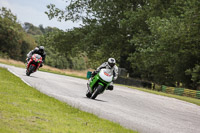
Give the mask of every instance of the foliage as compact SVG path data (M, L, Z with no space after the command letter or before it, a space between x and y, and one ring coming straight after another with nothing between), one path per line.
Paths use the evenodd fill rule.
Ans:
M82 0L72 0L67 2L65 10L61 10L52 4L51 4L46 7L50 10L46 13L50 19L56 17L60 22L63 18L66 21L70 20L74 21L78 21L82 20L83 24L82 27L71 29L64 31L49 27L45 28L41 25L36 27L29 23L25 23L24 29L37 40L38 45L44 45L47 52L47 64L60 68L67 68L84 69L90 67L95 68L107 60L107 58L112 57L116 58L118 67L126 68L129 72L131 77L147 80L160 84L174 86L181 83L185 87L196 89L199 85L199 71L198 66L200 66L200 2L197 0L167 0L152 0L148 1L144 0L131 0L127 1L121 0L116 1L104 0L97 1L91 0L86 1ZM15 16L11 15L9 12L1 13L0 26L3 27L0 35L1 44L9 44L7 45L0 45L1 53L5 53L13 58L22 58L14 55L26 52L19 51L21 50L22 42L24 42L24 50L29 47L30 42L21 39L22 34L19 31L20 27L16 20ZM10 19L5 17L5 14L10 14ZM12 33L7 36L8 32ZM14 38L11 40L8 38Z
M29 49L34 46L36 45L33 39L24 32L21 26L17 21L17 17L12 14L11 10L8 10L4 7L3 6L0 10L0 52L5 55L7 55L11 58L18 60L25 60L26 55Z
M73 45L73 41L74 43L76 39L73 38L73 33L69 32L64 32L58 29L53 32L52 32L42 36L38 39L38 44L41 45L45 46L45 50L47 54L46 61L45 65L46 64L57 68L65 69L69 68L70 69L81 70L86 69L86 62L85 58L86 58L84 54L77 54L75 45Z
M42 35L43 34L41 30L37 27L36 28L33 24L26 22L24 23L24 27L25 31L29 34L36 35Z
M128 5L131 3L126 3L122 0L118 1L92 1L94 0L84 1L78 0L76 1L71 1L70 5L66 9L65 11L60 10L53 5L49 5L48 8L50 9L49 14L47 11L49 18L58 17L58 19L72 20L74 21L78 20L82 20L85 25L78 31L83 33L82 39L76 40L77 44L81 44L79 47L87 53L87 55L92 62L92 68L96 67L106 60L110 57L113 57L120 61L118 62L124 66L128 64L123 62L127 59L127 53L135 49L127 43L130 38L126 31L123 27L120 27L120 23L121 19L125 16L122 9L129 9L133 8ZM76 30L76 28L74 32L78 30Z
M196 70L195 65L199 65L200 57L199 31L200 25L200 2L197 0L182 0L178 1L174 0L158 0L156 1L152 0L148 1L144 0L139 1L135 0L126 1L122 0L116 1L96 1L90 0L86 1L80 0L71 0L64 10L61 10L52 4L51 4L46 7L50 10L46 13L50 19L55 17L61 21L62 19L76 21L82 20L84 25L79 30L75 29L69 32L75 33L74 34L73 38L77 38L70 49L74 49L74 46L80 48L79 51L84 51L86 52L92 67L96 67L107 58L112 56L117 59L119 66L128 69L131 76L137 78L149 80L161 84L171 85L174 86L176 82L181 83L186 87L195 88L199 82L191 72L185 72L188 71L192 71ZM78 36L83 32L82 36ZM61 46L64 47L65 43Z
M86 69L85 56L84 54L76 54L74 51L78 48L74 48L76 41L77 40L73 37L77 35L70 34L73 32L64 32L60 30L57 28L48 27L44 28L41 24L38 28L32 24L27 22L23 24L23 29L21 25L21 24L17 22L17 17L13 15L11 11L3 7L0 11L0 28L1 26L0 33L0 56L6 58L10 57L10 58L18 60L25 61L27 53L38 45L44 45L47 53L46 64L54 67L59 68L65 69L68 68L75 69L79 70ZM68 45L63 47L63 44L67 44ZM37 41L37 45L35 41L35 39ZM74 54L69 54L69 53L73 53ZM74 50L71 49L73 48Z
M196 89L200 90L200 65L197 65L197 63L193 69L190 69L186 70L186 75L191 75L192 76L191 80L193 81L192 85L194 86L192 87L198 88Z
M33 24L26 22L25 22L23 26L23 28L26 32L26 33L30 34L34 36L37 35L35 36L39 35L48 34L46 33L52 32L56 30L58 30L58 28L53 27L55 28L49 27L49 26L44 28L42 24L40 25L39 26L39 27L33 25Z
M139 62L131 65L132 67L137 68L143 78L146 78L158 83L163 84L175 86L175 81L183 83L185 87L194 88L196 87L192 83L191 77L185 74L186 70L194 67L194 65L199 63L200 58L199 53L200 49L199 44L199 31L194 29L198 29L200 23L199 18L199 10L198 6L196 6L200 4L198 1L180 1L178 2L174 2L171 6L166 9L163 9L163 11L160 15L152 16L145 21L148 26L150 33L146 33L146 31L140 31L144 33L136 34L131 41L137 46L137 52L131 54L129 60L133 62ZM182 9L178 11L177 9Z

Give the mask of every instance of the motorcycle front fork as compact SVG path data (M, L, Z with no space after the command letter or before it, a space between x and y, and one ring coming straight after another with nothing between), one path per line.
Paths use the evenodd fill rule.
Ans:
M92 89L90 87L90 83L92 79L93 78L90 78L87 83L88 90L92 93Z

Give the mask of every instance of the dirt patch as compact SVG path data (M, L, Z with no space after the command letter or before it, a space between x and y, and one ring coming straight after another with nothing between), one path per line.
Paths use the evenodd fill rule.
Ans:
M95 71L93 69L81 70L82 71L77 70L67 69L60 69L48 66L45 65L43 68L49 70L63 73L73 75L79 76L86 77L87 72L90 71Z
M0 58L0 62L8 64L12 64L25 66L25 62L24 64L23 62L10 59L4 59Z

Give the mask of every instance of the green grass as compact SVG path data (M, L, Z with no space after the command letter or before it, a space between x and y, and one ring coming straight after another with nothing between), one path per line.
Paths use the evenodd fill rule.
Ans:
M30 132L37 133L51 132L56 133L94 133L92 132L101 133L120 133L133 132L133 131L125 128L117 124L104 119L99 118L92 114L81 111L70 106L53 98L43 94L33 88L28 86L17 77L7 71L6 69L0 68L0 128L0 132L5 133L13 133L17 132L28 133Z
M146 88L135 87L123 85L119 85L122 86L124 86L130 88L135 89L146 92L154 94L159 95L165 96L178 99L184 101L192 103L197 105L200 106L200 99L190 98L192 97L181 96L173 94L170 94L166 93L153 90L145 89Z

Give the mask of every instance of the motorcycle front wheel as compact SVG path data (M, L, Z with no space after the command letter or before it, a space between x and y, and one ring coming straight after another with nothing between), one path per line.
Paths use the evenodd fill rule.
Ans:
M29 76L30 76L30 73L27 69L26 71L26 75Z
M29 76L30 76L31 72L32 74L36 68L36 66L30 65L28 69L26 71L26 75Z
M103 92L104 87L102 85L98 85L94 92L93 93L91 97L91 99L95 99L101 92Z
M92 94L91 94L89 90L87 90L86 95L89 99L90 98Z

